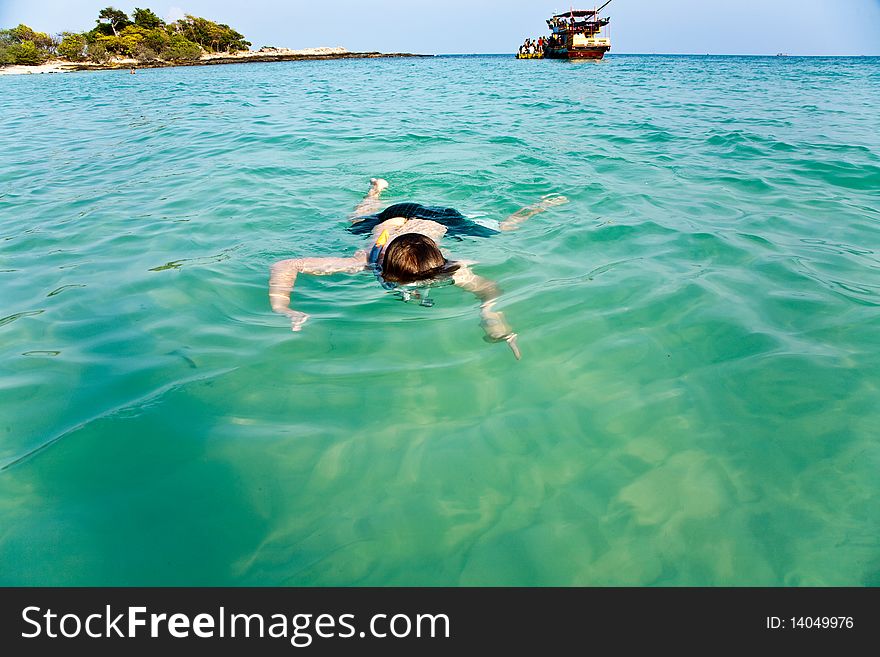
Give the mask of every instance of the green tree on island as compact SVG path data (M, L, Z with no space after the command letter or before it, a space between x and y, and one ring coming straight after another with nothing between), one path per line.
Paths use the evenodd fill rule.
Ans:
M234 52L246 49L252 44L245 40L244 36L225 24L219 24L206 19L189 15L169 26L184 37L211 52Z
M97 19L98 29L102 30L104 34L110 35L106 32L106 28L109 26L113 36L119 37L117 28L121 29L132 23L124 12L113 7L108 7L103 9L99 13L99 18Z
M83 61L86 57L87 47L88 43L85 36L86 35L66 32L61 35L62 39L57 49L58 56L76 62Z
M135 8L132 17L135 26L149 30L164 27L166 23L150 9Z
M204 52L234 52L248 49L251 44L243 35L227 25L190 15L168 24L150 9L136 7L131 16L113 7L107 7L99 11L95 29L84 33L65 32L54 38L23 25L7 30L0 30L0 64L40 64L54 56L74 62L88 60L103 64L115 57L133 58L143 62L152 61L164 61L169 62L198 59Z
M56 50L58 41L45 33L37 32L23 23L14 28L0 31L0 65L5 64L37 65L46 61Z
M11 35L20 43L24 43L28 41L33 42L38 49L45 50L51 53L57 45L56 41L46 33L37 32L23 24L21 24L10 31Z

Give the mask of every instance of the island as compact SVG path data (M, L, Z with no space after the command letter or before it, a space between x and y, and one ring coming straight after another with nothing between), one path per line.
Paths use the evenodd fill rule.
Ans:
M227 25L191 15L169 22L164 21L150 9L135 8L131 16L113 7L107 7L99 12L95 28L87 32L64 32L51 36L22 24L14 28L0 30L0 74L23 73L50 73L70 71L148 68L307 60L380 58L387 57L425 57L432 56L407 53L352 52L342 47L305 48L297 50L267 46L254 50L242 34Z

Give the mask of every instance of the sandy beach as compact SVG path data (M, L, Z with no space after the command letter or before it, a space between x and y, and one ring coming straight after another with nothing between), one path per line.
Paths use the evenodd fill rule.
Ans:
M0 75L32 74L68 72L74 70L72 63L65 60L51 60L41 65L32 66L22 65L12 65L0 67Z

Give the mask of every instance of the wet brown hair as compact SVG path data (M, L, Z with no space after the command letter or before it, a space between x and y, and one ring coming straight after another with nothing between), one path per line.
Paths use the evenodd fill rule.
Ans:
M389 282L405 284L451 274L459 269L459 265L452 263L445 258L436 243L426 236L414 233L408 233L395 238L386 248L382 265L382 278Z

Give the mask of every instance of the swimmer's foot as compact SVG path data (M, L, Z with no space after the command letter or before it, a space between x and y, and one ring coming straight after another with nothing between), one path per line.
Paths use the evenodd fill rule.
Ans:
M379 211L380 203L380 196L384 190L389 187L388 181L381 178L372 178L370 188L363 200L357 205L352 214L352 219L354 223L358 223L362 218L363 215L367 215L375 213Z
M378 197L383 191L389 187L389 184L387 180L380 178L372 178L371 181L371 186L368 195L374 197Z
M562 195L554 194L550 194L543 197L539 205L543 208L548 208L556 206L565 204L569 202L568 198Z
M530 218L547 210L552 207L561 205L569 202L566 196L556 194L549 194L543 197L541 201L533 205L523 208L506 219L499 224L499 230L504 231L510 231L515 230L524 222Z

